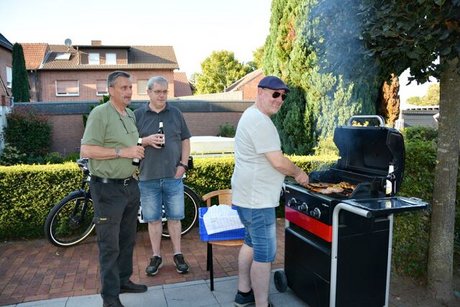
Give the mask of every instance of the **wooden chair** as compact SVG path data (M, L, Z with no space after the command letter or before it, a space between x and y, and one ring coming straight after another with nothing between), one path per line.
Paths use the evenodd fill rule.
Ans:
M243 240L239 239L237 240L209 241L207 241L207 269L210 273L210 290L214 292L214 282L213 259L213 253L212 249L213 245L221 246L234 247L240 246L243 244ZM225 189L223 190L219 190L213 191L202 196L202 200L206 203L207 207L214 205L232 205L232 193L231 189Z

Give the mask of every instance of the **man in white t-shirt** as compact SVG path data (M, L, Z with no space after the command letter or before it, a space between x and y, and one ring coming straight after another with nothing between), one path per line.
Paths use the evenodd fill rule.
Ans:
M269 306L268 295L271 267L276 255L276 218L275 209L279 204L280 193L285 176L294 177L297 182L304 185L309 182L308 175L282 154L279 135L270 117L279 111L285 99L289 89L282 80L274 76L266 76L259 82L257 95L255 103L244 112L238 124L235 139L235 167L232 179L232 203L236 206L240 218L245 228L245 238L239 254L239 270L238 291L235 298L235 306L246 306L254 303L258 306Z

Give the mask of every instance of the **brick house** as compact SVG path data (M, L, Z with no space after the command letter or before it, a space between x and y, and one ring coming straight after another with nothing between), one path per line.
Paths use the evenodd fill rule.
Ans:
M239 92L242 100L255 100L257 93L257 86L261 79L265 76L261 68L254 71L244 76L232 84L227 88L225 90L226 93Z
M13 45L0 33L0 153L2 152L4 147L4 143L3 130L7 123L6 120L7 113L10 111L10 103L12 96L11 90L12 82L12 55Z
M58 101L95 101L99 100L108 93L106 81L107 74L115 70L123 70L129 72L133 79L133 101L149 99L146 93L146 82L152 75L160 75L169 80L170 98L175 97L175 69L179 69L173 46L152 46L104 45L98 40L93 40L90 45L54 45L43 43L22 43L31 92L31 101L49 102ZM183 88L190 84L180 79L181 90L176 94L185 95L191 94L191 88L188 92ZM179 79L184 76L180 74L176 74Z
M0 35L0 106L8 106L11 96L12 74L12 53L13 47L12 43L7 40L1 33Z

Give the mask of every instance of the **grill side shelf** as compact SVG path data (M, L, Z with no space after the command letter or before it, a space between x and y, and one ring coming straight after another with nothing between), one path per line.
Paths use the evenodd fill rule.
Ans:
M428 203L421 200L417 198L397 197L384 197L386 198L368 199L356 199L344 200L343 202L355 207L361 208L365 210L369 211L369 217L386 216L395 213L410 211L428 209Z

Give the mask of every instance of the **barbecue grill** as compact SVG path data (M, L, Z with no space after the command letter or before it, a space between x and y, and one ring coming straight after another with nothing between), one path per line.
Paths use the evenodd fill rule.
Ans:
M275 272L275 285L280 292L285 291L288 286L311 307L322 306L388 306L388 301L393 218L393 214L404 211L425 209L428 204L419 199L395 196L403 180L404 168L404 140L399 131L384 126L383 118L379 116L353 116L345 125L334 129L334 142L339 150L339 159L330 169L310 173L310 185L305 187L289 181L285 182L284 194L286 227L285 232L285 269ZM376 122L377 126L362 125ZM360 121L360 126L352 125Z

